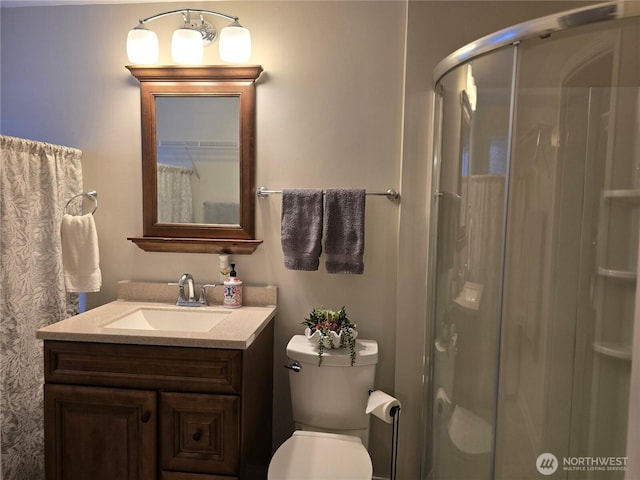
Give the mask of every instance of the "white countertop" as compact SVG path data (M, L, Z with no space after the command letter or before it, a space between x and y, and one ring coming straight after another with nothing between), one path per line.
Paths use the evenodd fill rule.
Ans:
M233 309L227 309L219 305L196 307L179 307L167 302L129 300L119 299L57 323L39 329L35 334L38 339L49 340L150 345L181 346L211 348L247 349L258 335L274 317L277 309L276 305L251 305ZM207 332L181 332L149 330L139 330L104 328L104 326L141 308L155 308L173 310L178 314L182 311L223 311L229 315Z

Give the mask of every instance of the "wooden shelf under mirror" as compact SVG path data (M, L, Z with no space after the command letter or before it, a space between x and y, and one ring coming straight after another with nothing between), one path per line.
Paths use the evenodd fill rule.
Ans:
M133 242L142 250L150 252L198 253L229 254L252 254L262 242L262 240L236 240L214 239L190 238L173 238L151 237L128 237L127 239Z
M254 238L255 197L255 83L262 71L262 66L204 66L126 66L140 84L142 137L143 235L127 238L145 251L163 252L252 254L262 241Z

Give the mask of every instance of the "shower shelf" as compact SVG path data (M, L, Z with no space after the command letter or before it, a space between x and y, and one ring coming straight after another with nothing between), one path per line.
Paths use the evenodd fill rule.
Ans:
M603 277L633 281L637 280L637 273L635 269L636 260L630 257L628 266L627 261L619 258L612 260L616 267L620 266L623 268L609 268L614 265L605 265L608 261L604 259L610 255L620 257L620 250L616 251L608 245L608 238L612 231L620 227L630 228L637 231L637 227L629 227L637 223L638 207L640 207L640 189L610 189L602 191L601 215L605 220L604 226L608 229L609 233L601 233L599 240L600 245L598 256L600 265L597 270L597 274ZM631 243L637 246L637 239Z
M594 342L593 347L595 351L603 355L619 359L626 360L631 360L632 355L631 350L631 346L620 343L610 342Z
M631 204L640 204L640 189L617 189L615 190L605 190L602 192L603 198L608 199L615 199L620 201L624 201Z
M598 275L625 280L636 280L637 276L637 273L633 271L627 270L607 269L609 268L598 267Z

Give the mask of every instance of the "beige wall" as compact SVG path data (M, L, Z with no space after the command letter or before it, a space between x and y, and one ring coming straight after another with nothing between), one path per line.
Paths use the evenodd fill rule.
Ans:
M239 16L252 33L254 46L251 61L265 68L257 89L257 183L276 190L285 187L361 187L380 192L399 185L402 115L402 91L406 5L402 2L242 2L189 2L190 7L209 8ZM143 252L125 238L142 234L141 197L140 116L138 84L126 69L125 35L141 18L178 7L182 4L160 4L11 8L2 10L2 133L78 147L83 150L84 188L98 190L100 206L95 215L99 236L104 287L100 293L88 295L90 307L114 300L118 279L176 281L183 272L191 272L197 281L217 281L218 255L154 253ZM358 323L361 337L377 339L381 351L376 387L393 392L395 345L395 294L399 206L383 197L371 197L367 200L365 274L360 276L327 275L323 261L318 272L295 272L284 269L279 236L281 196L256 200L257 236L265 241L252 256L235 256L238 274L247 284L273 284L279 287L279 314L276 321L275 364L275 445L279 445L292 430L284 348L291 335L303 332L301 322L314 305L338 309L344 304L352 318ZM378 472L387 470L388 425L374 421L372 451ZM179 23L178 16L153 22L161 40L161 62L171 63L168 44L171 32ZM219 63L216 47L207 50L211 63Z
M293 272L283 268L279 236L280 196L256 200L257 236L265 241L252 256L235 256L239 275L246 283L278 285L280 311L276 323L274 447L290 435L291 425L287 375L279 366L285 362L284 348L291 335L302 331L300 323L312 306L346 307L364 338L375 338L381 346L376 386L398 396L403 401L400 479L418 479L421 446L422 384L426 306L425 294L430 161L431 73L437 62L455 49L476 38L514 23L567 7L564 2L296 1L240 1L191 3L190 8L208 8L236 15L252 32L254 46L251 62L265 67L257 91L257 183L276 190L285 187L363 187L371 191L397 187L403 195L399 206L379 196L367 199L365 273L361 276L327 275L322 261L319 272ZM101 293L89 294L90 307L113 300L118 279L174 281L187 270L200 282L217 280L217 255L145 253L125 238L142 234L139 93L137 83L126 69L125 38L139 18L185 5L166 3L160 4L2 8L1 132L6 134L77 147L83 150L84 188L99 191L100 208L96 214L104 283ZM377 474L387 475L390 427L373 419L371 450ZM153 23L161 38L161 62L170 63L168 39L178 20L171 17ZM206 51L211 63L219 63L215 48Z

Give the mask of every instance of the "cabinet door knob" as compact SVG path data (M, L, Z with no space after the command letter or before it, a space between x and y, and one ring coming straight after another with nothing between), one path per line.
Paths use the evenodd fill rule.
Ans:
M193 440L198 441L202 438L202 433L203 433L201 429L197 429L193 434L192 436Z
M142 424L143 423L147 423L150 419L151 418L151 414L149 411L145 411L141 417Z

